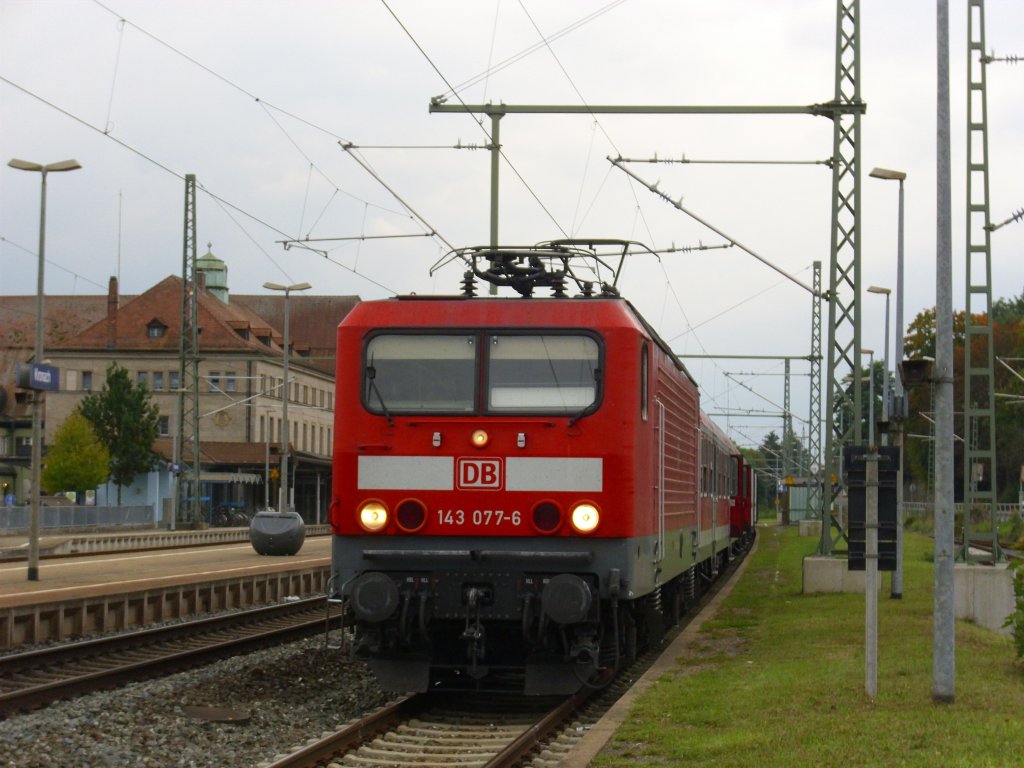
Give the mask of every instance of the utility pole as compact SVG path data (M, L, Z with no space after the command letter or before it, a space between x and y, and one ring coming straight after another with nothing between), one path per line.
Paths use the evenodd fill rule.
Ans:
M933 677L932 697L935 702L952 703L955 697L954 511L953 442L953 362L950 139L949 58L949 19L948 0L938 0L937 25L937 119L936 348L934 371L935 449L935 482L933 648Z
M172 526L179 519L197 526L201 513L200 451L199 446L200 415L198 383L199 352L198 335L198 294L195 174L188 174L185 178L184 224L179 354L178 419L176 436L175 455L179 458L176 501ZM187 444L191 449L191 461L187 461L184 448Z

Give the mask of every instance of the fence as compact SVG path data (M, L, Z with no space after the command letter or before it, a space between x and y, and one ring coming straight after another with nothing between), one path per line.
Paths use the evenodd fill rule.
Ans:
M41 532L47 533L56 531L63 532L122 527L141 528L152 528L157 526L154 506L123 506L115 507L93 506L44 506L40 507L39 527ZM30 507L26 506L0 507L0 535L7 535L25 533L29 528Z
M930 502L904 502L904 511L905 515L921 516L932 517L933 513L934 504ZM996 504L996 517L999 522L1004 522L1008 521L1016 514L1021 513L1021 508L1019 504L1010 503ZM964 510L964 504L960 503L955 503L955 514L961 514Z

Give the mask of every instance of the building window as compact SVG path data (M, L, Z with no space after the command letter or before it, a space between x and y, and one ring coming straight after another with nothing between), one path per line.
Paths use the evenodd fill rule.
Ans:
M220 372L210 372L208 379L209 383L209 392L217 392L221 391L220 380Z
M154 371L153 374L152 383L152 387L154 391L164 391L164 371Z
M233 372L225 372L225 392L236 392L236 374Z
M160 416L158 422L158 435L164 437L169 436L169 416Z
M266 417L262 415L259 418L259 441L263 442L267 441L267 437L265 433L266 421Z
M169 374L169 388L173 391L180 389L180 372L176 371L170 371Z
M148 372L142 371L137 372L137 384L142 387L148 386Z
M147 336L150 338L160 338L164 336L167 328L168 327L158 321L152 321L147 327Z
M87 392L92 390L92 371L81 371L81 390Z

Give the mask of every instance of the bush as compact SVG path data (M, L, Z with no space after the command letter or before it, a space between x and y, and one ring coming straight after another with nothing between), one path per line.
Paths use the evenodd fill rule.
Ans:
M1014 579L1015 596L1015 609L1006 620L1004 626L1012 628L1012 633L1018 657L1024 658L1024 568L1017 567Z

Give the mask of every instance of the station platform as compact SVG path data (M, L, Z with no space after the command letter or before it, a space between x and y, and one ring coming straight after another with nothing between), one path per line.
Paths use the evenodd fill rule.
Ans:
M256 553L249 541L247 528L192 531L107 532L40 538L40 551L51 554L40 559L37 581L27 579L27 541L4 539L0 548L22 556L0 562L0 650L13 650L25 645L86 636L91 634L142 627L154 622L184 618L214 611L265 604L291 597L306 597L326 593L330 572L331 536L325 534L329 526L310 526L299 553L289 556L267 556Z
M40 536L39 545L41 557L121 551L132 549L158 549L197 546L236 542L249 541L249 529L245 527L225 527L191 530L141 529L59 534L47 533ZM0 535L0 562L27 558L29 542L27 534L14 535ZM306 526L306 538L329 534L331 527L327 524Z

